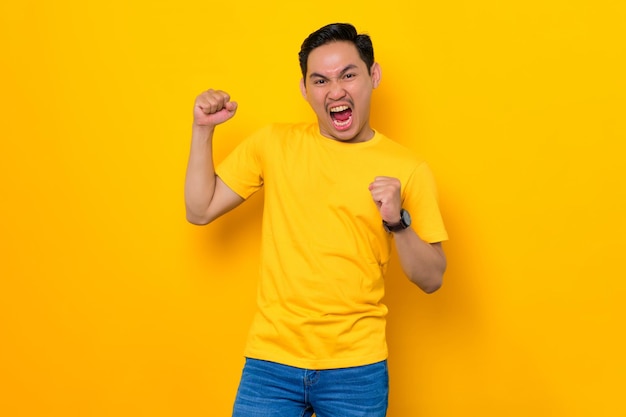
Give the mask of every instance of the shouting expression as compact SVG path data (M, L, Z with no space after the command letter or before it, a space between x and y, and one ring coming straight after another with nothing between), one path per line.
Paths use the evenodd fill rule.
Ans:
M301 92L316 114L321 134L328 138L344 142L361 142L369 140L375 135L369 124L370 106L372 90L378 86L381 76L380 66L375 62L369 70L365 63L360 57L355 45L350 42L338 41L323 45L312 50L308 58L307 76L301 82Z

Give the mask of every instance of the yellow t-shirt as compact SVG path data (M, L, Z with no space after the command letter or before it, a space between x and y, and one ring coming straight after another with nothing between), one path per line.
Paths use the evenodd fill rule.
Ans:
M387 358L385 327L386 307L381 301L384 295L384 275L390 255L391 235L384 231L381 218L368 187L377 175L401 179L403 206L412 216L412 227L423 240L431 243L446 240L447 236L439 211L434 181L427 165L408 150L377 132L370 141L359 143L344 143L321 136L317 124L274 124L261 129L239 145L217 168L218 175L236 193L246 199L261 187L265 187L260 277L257 302L258 310L251 327L244 356L307 369L327 369L367 365Z

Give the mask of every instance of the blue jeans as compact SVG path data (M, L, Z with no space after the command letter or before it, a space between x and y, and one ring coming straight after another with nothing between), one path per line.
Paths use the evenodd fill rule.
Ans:
M386 361L358 367L324 370L309 370L248 358L245 364L233 410L233 417L310 417L314 412L317 417L385 417L388 403L388 370Z

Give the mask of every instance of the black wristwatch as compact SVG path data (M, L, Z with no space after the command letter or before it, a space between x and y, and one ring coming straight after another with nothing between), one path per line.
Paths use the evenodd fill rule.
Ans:
M411 217L408 211L401 209L400 214L400 223L390 224L383 220L383 228L389 233L395 232L403 230L407 228L411 225Z

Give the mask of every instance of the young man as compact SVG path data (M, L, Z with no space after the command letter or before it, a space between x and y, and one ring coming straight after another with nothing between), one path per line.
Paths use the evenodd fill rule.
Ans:
M187 218L193 224L207 224L244 201L261 187L265 187L262 239L262 261L256 314L245 350L246 362L234 407L233 417L296 417L316 415L320 417L385 417L388 393L387 352L385 333L384 277L393 238L404 273L427 294L439 289L447 262L440 243L448 238L437 205L436 190L428 166L404 148L370 127L370 104L372 92L381 82L381 68L374 60L371 39L348 24L332 24L315 31L303 42L299 56L302 71L301 92L317 116L317 124L271 124L241 143L215 170L212 155L212 141L215 127L235 116L237 105L225 91L209 90L196 97L191 147L185 187Z

